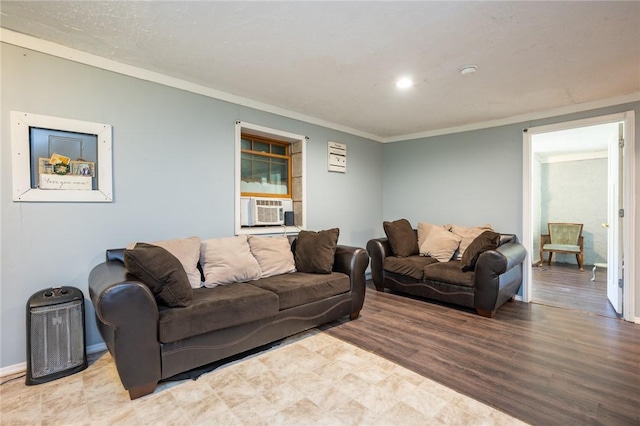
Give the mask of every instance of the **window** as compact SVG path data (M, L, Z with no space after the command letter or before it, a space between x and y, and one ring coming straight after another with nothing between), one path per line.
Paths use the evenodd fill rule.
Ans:
M289 143L285 141L280 141L244 133L241 136L241 196L291 197L291 160Z
M235 234L264 234L290 232L296 232L306 227L305 174L305 150L307 137L240 121L236 121L235 142ZM261 198L270 198L269 202L277 203L283 207L285 212L293 212L293 226L275 225L256 225L255 215L250 216L248 212L253 212L251 205L255 207Z

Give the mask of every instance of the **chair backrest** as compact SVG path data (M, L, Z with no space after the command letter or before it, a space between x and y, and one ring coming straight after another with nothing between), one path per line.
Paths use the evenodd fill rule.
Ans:
M551 244L578 245L580 236L582 232L583 224L575 223L548 223L549 236Z

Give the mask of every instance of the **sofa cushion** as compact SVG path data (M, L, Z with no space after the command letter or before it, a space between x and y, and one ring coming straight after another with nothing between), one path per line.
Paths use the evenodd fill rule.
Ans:
M201 244L200 259L204 274L205 279L204 286L209 288L239 282L247 282L260 278L262 273L259 264L255 258L251 253L246 234L241 236L211 239L203 240Z
M436 259L429 257L414 255L415 256L401 257L390 256L385 258L384 261L383 267L385 271L411 277L417 279L422 279L424 275L423 271L424 267L433 263L437 263Z
M193 300L190 306L180 309L161 309L159 315L159 340L163 343L173 342L189 337L254 321L277 314L278 310L278 296L274 293L246 283L237 283L229 285L212 288L193 289Z
M158 241L154 241L150 243L156 246L160 246L168 251L180 261L187 275L192 288L198 288L202 286L201 273L197 266L198 264L200 252L200 238L196 236L187 238L175 239ZM132 249L136 243L128 244L127 249Z
M418 254L419 252L417 237L409 221L405 219L400 219L392 222L387 221L383 222L383 227L389 243L392 252L395 256L406 257Z
M474 272L462 272L461 262L456 260L452 260L448 262L437 262L426 266L423 270L425 280L429 280L436 281L468 287L474 287Z
M261 279L248 283L257 287L276 293L279 298L279 308L282 310L328 298L329 297L344 293L350 291L350 282L349 278L346 274L334 272L327 274L314 274L299 272L275 276Z
M286 236L268 237L261 237L250 235L248 239L251 252L259 264L263 278L281 274L296 272L295 263L289 240Z
M432 226L420 247L420 254L432 257L441 262L449 262L458 248L461 240L461 237L438 226Z
M189 280L181 262L167 250L159 246L145 243L137 243L133 248L124 250L124 265L128 271L139 278L147 285L158 302L170 307L186 307L192 303L192 290Z
M500 239L500 234L490 231L485 231L473 240L473 242L468 246L463 255L461 260L462 264L462 270L465 272L470 270L474 270L478 258L484 251L497 249Z
M461 260L464 252L474 239L478 237L483 232L488 230L493 231L491 224L486 224L486 225L474 227L467 227L455 225L449 225L451 232L458 235L462 238L457 256L456 257L457 260Z
M334 228L317 232L311 231L300 231L297 237L295 248L295 265L297 270L301 272L312 273L328 274L332 272L339 233L339 228Z

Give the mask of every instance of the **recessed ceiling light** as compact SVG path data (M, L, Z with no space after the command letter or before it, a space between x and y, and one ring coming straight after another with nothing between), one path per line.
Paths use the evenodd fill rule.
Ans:
M396 87L402 89L406 89L413 86L414 84L413 80L411 78L407 77L402 77L396 81Z
M460 68L460 73L463 75L467 75L475 73L477 71L478 67L477 65L467 65Z

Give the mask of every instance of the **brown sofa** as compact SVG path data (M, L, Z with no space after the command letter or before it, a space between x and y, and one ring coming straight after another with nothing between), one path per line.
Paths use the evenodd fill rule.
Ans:
M149 287L124 267L124 249L107 250L106 261L94 267L89 276L89 290L100 332L114 360L122 383L132 399L151 393L159 381L176 375L275 341L302 331L349 315L351 319L357 318L363 305L365 290L365 273L369 259L366 251L360 248L337 245L331 273L326 274L295 272L210 288L193 288L191 303L185 307L167 307L157 302ZM296 249L296 240L290 237L293 254Z
M479 315L492 318L500 306L515 296L522 282L523 272L522 264L527 253L514 234L495 234L497 247L479 253L472 270L463 271L463 261L455 259L443 262L428 256L413 254L399 256L394 254L387 238L372 239L367 244L367 249L371 259L371 271L373 283L378 291L382 291L386 288L400 292L475 309ZM417 240L417 233L414 229L414 235Z

